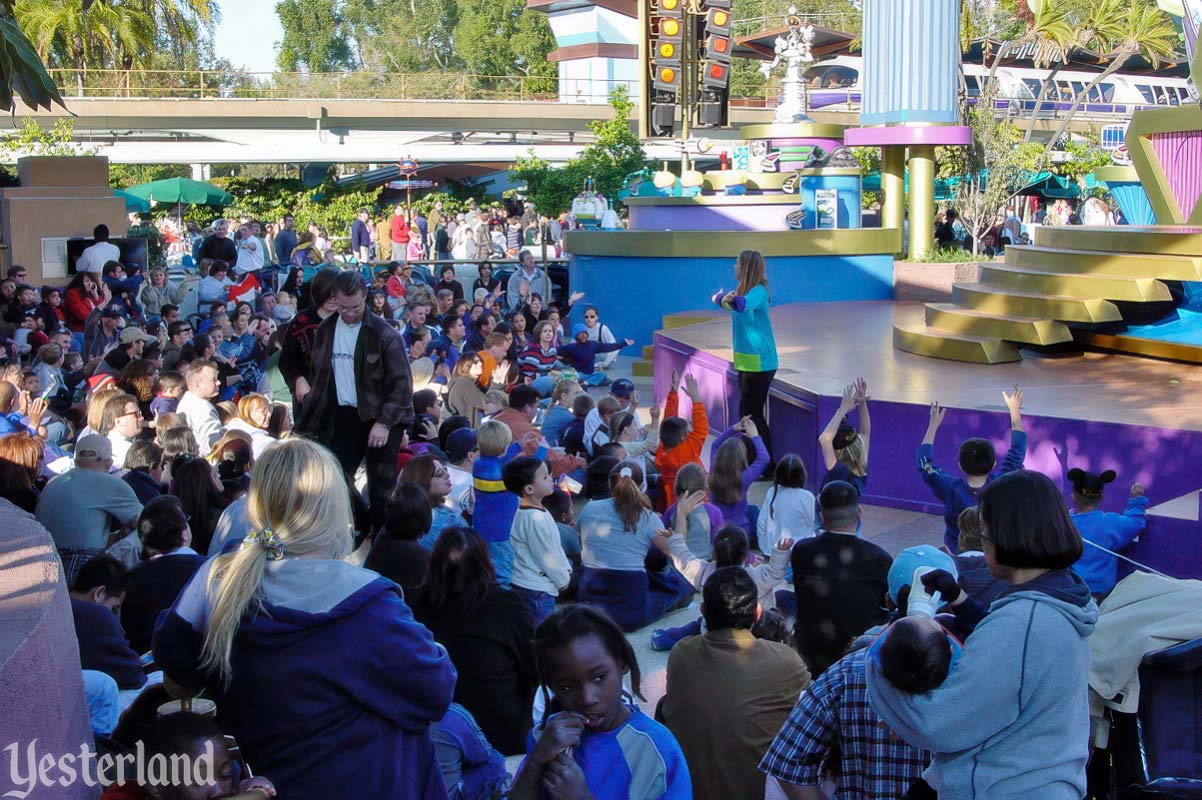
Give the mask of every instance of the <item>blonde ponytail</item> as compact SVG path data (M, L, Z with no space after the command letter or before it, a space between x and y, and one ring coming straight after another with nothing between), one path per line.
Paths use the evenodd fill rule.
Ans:
M642 467L631 461L622 461L610 471L609 481L615 510L623 522L625 531L633 532L638 530L639 523L644 512L651 509L651 503L639 487L643 477Z
M217 558L206 588L210 613L205 627L200 667L216 675L222 685L227 687L232 677L230 665L233 642L245 616L261 607L263 578L269 560L318 554L322 558L341 559L350 553L352 515L344 478L338 462L326 448L304 439L286 439L266 450L254 467L246 508L253 530L237 551Z

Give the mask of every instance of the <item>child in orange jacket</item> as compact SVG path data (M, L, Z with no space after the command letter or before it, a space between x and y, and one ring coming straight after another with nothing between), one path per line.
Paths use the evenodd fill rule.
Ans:
M655 457L655 466L660 472L660 480L665 508L676 502L674 487L676 475L680 468L689 463L701 464L701 452L709 433L707 414L701 400L696 378L691 375L685 377L685 391L692 401L692 421L671 414L679 409L678 392L679 372L673 371L671 387L667 397L665 416L660 429L660 442Z

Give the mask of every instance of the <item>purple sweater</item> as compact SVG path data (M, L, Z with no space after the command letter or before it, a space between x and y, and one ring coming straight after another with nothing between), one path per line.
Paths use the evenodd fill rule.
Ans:
M770 461L770 457L760 437L756 436L749 439L756 453L755 459L742 473L742 490L739 502L731 504L719 502L715 499L714 504L721 513L724 525L731 524L739 526L751 536L754 536L754 528L748 515L747 492L750 486L763 472ZM711 462L721 446L726 440L743 435L732 428L721 434L711 447Z

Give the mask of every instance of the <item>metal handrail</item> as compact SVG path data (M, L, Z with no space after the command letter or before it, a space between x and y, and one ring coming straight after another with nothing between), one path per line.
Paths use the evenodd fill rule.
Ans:
M97 98L204 99L208 98L297 99L497 100L527 102L580 102L605 104L611 86L623 85L634 94L638 82L603 79L448 73L339 72L335 73L263 72L191 70L94 70L54 69L48 71L66 98Z

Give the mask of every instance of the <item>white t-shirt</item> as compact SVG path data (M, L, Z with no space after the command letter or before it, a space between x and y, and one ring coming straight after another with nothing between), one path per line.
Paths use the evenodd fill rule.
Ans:
M237 259L235 265L235 272L241 275L261 269L264 265L264 254L261 248L262 244L254 238L238 241Z
M333 372L339 405L357 407L357 399L354 358L358 337L362 328L362 322L352 325L346 324L340 316L336 323L332 352Z
M76 263L77 272L90 272L98 275L102 273L103 265L110 261L120 261L120 251L117 246L109 242L97 242L84 250L81 254Z

